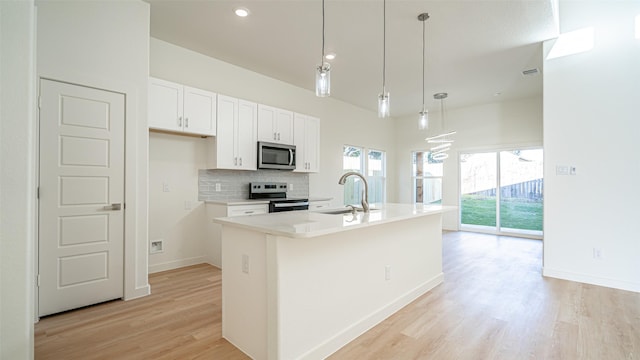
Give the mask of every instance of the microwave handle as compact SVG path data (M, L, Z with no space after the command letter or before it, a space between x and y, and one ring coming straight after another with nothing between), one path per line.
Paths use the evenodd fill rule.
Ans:
M289 167L290 166L292 166L294 161L294 154L292 149L289 149L290 155Z

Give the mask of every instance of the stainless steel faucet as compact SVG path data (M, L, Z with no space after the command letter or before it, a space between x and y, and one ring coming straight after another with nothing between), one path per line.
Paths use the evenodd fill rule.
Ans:
M364 213L368 213L369 211L368 196L368 184L364 176L360 173L351 171L344 174L340 177L338 184L343 185L345 184L346 180L349 176L357 176L363 181L364 185L364 189L361 202Z

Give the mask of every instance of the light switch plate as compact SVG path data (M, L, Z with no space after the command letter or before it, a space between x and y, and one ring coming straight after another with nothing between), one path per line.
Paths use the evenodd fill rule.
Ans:
M557 165L556 168L556 175L569 175L569 166L565 165Z

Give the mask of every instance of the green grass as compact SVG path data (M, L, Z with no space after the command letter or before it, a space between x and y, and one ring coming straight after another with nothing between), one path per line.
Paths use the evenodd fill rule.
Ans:
M542 201L535 201L516 199L504 199L501 204L500 210L501 214L501 227L506 228L542 231L542 222L543 206ZM489 226L496 227L496 199L489 197L482 197L471 195L462 195L462 224L468 224Z

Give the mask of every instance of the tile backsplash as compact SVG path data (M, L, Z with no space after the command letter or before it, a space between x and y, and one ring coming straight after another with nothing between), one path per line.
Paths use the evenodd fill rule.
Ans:
M287 197L296 198L307 198L309 195L309 175L306 173L296 173L288 171L272 170L246 171L234 170L200 169L198 174L199 182L198 186L199 192L198 201L217 200L249 199L249 183L254 182L282 182L293 185L293 189L288 191ZM216 184L220 184L220 191L216 191Z

